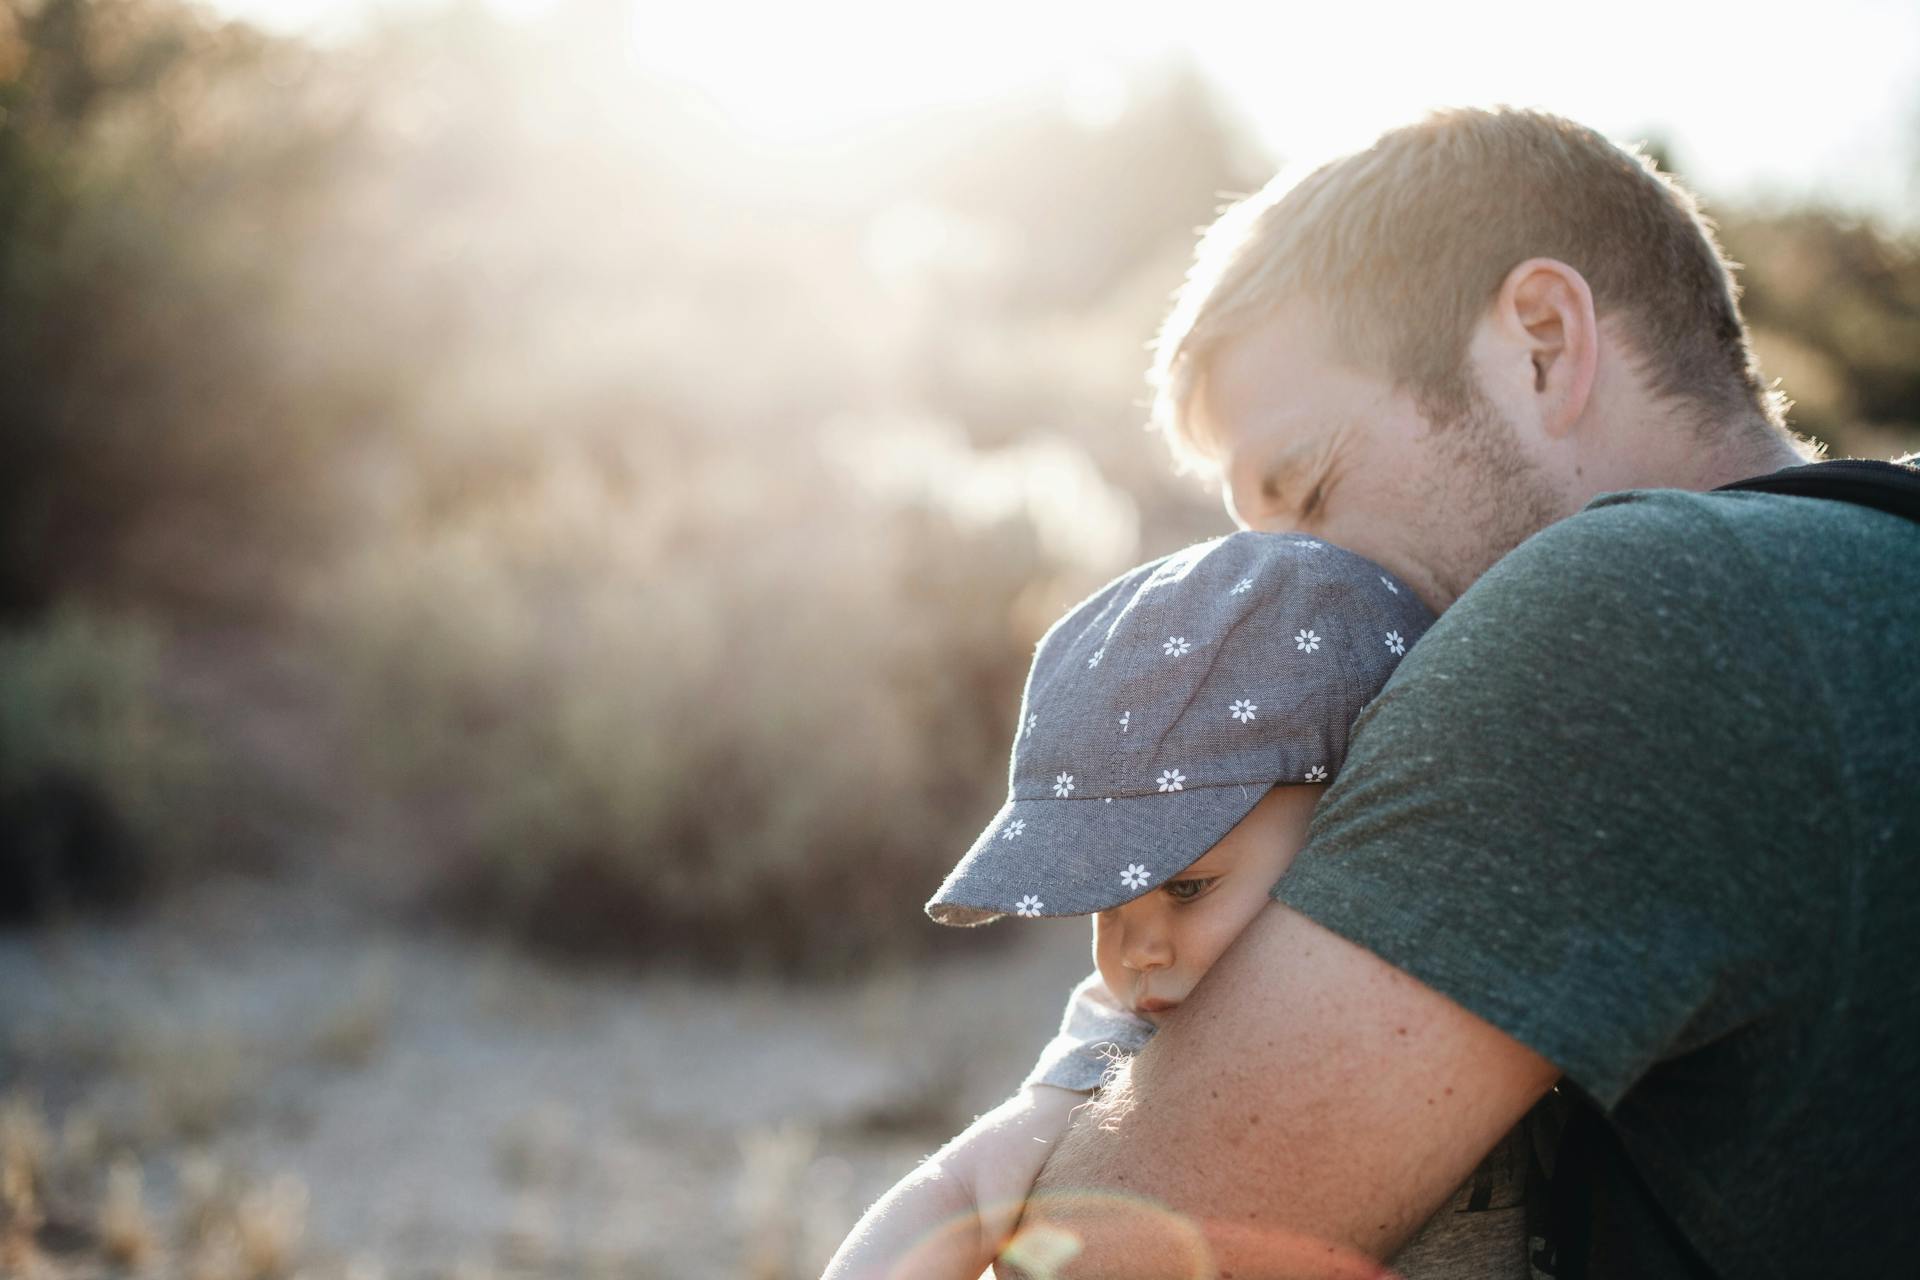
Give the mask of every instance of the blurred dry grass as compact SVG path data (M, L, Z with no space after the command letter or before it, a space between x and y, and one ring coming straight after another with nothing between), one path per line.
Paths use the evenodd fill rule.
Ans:
M188 1153L177 1164L178 1208L171 1222L160 1222L147 1202L143 1163L125 1148L105 1159L82 1122L70 1114L59 1143L51 1141L41 1103L17 1091L0 1101L0 1258L9 1276L87 1274L97 1261L124 1272L179 1275L197 1280L272 1280L293 1274L302 1257L307 1189L299 1178L284 1173L262 1185L251 1184L202 1155Z

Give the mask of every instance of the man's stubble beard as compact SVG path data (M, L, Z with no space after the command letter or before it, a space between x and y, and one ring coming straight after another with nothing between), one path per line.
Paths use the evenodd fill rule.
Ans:
M1435 445L1458 481L1446 499L1466 517L1460 542L1448 562L1435 566L1434 578L1449 602L1457 600L1489 567L1531 535L1571 513L1539 465L1523 453L1511 423L1476 387L1471 390L1467 410L1447 426L1435 428Z

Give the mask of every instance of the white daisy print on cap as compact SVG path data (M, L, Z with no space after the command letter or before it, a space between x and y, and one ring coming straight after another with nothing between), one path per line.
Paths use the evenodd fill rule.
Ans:
M1308 769L1304 777L1305 782L1321 782L1327 779L1327 769L1321 765L1317 765Z
M1177 769L1168 769L1163 771L1158 780L1158 787L1160 792L1172 792L1182 790L1186 777Z
M1243 724L1256 720L1257 705L1247 699L1243 698L1232 703L1229 708L1229 715Z
M1053 792L1057 798L1068 798L1075 787L1075 780L1072 774L1063 771L1056 778L1053 784Z
M1006 826L1001 837L1004 840L1014 840L1023 834L1027 824L1024 819L1015 819Z
M1166 655L1175 657L1184 656L1189 652L1191 647L1187 639L1183 636L1168 637L1162 648Z
M1124 886L1130 889L1136 889L1145 888L1150 878L1144 864L1129 864L1121 874L1121 879Z
M1406 648L1404 640L1398 630L1386 632L1385 643L1386 647L1397 656L1404 655Z
M1031 918L1038 917L1044 908L1044 903L1035 895L1027 894L1016 903L1015 911L1018 916Z
M1299 651L1310 653L1316 651L1322 641L1315 631L1308 629L1301 629L1295 637L1296 647Z
M1234 587L1230 590L1229 594L1234 595L1242 594L1251 589L1254 584L1254 580L1250 577L1246 577L1239 580Z

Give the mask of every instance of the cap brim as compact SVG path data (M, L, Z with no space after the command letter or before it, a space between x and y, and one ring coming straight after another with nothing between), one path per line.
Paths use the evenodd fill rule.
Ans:
M1114 908L1156 889L1197 860L1247 815L1272 786L1264 783L1212 786L1123 798L1009 800L924 906L928 916L941 925L981 925L1006 915L1054 917L1084 915Z

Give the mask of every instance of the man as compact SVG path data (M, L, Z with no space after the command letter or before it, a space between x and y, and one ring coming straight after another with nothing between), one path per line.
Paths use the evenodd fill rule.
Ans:
M1086 1277L1369 1275L1554 1084L1606 1118L1572 1161L1586 1167L1565 1258L1594 1275L1844 1275L1905 1272L1920 1246L1905 1167L1919 1145L1920 791L1911 771L1920 742L1920 524L1836 500L1700 491L1807 460L1752 359L1728 265L1690 197L1646 162L1573 123L1539 113L1466 111L1435 116L1230 212L1210 234L1158 346L1159 414L1177 446L1215 469L1238 524L1310 531L1381 561L1444 615L1358 724L1348 766L1319 808L1308 845L1268 906L1134 1064L1117 1120L1078 1124L1050 1161L1000 1273Z

